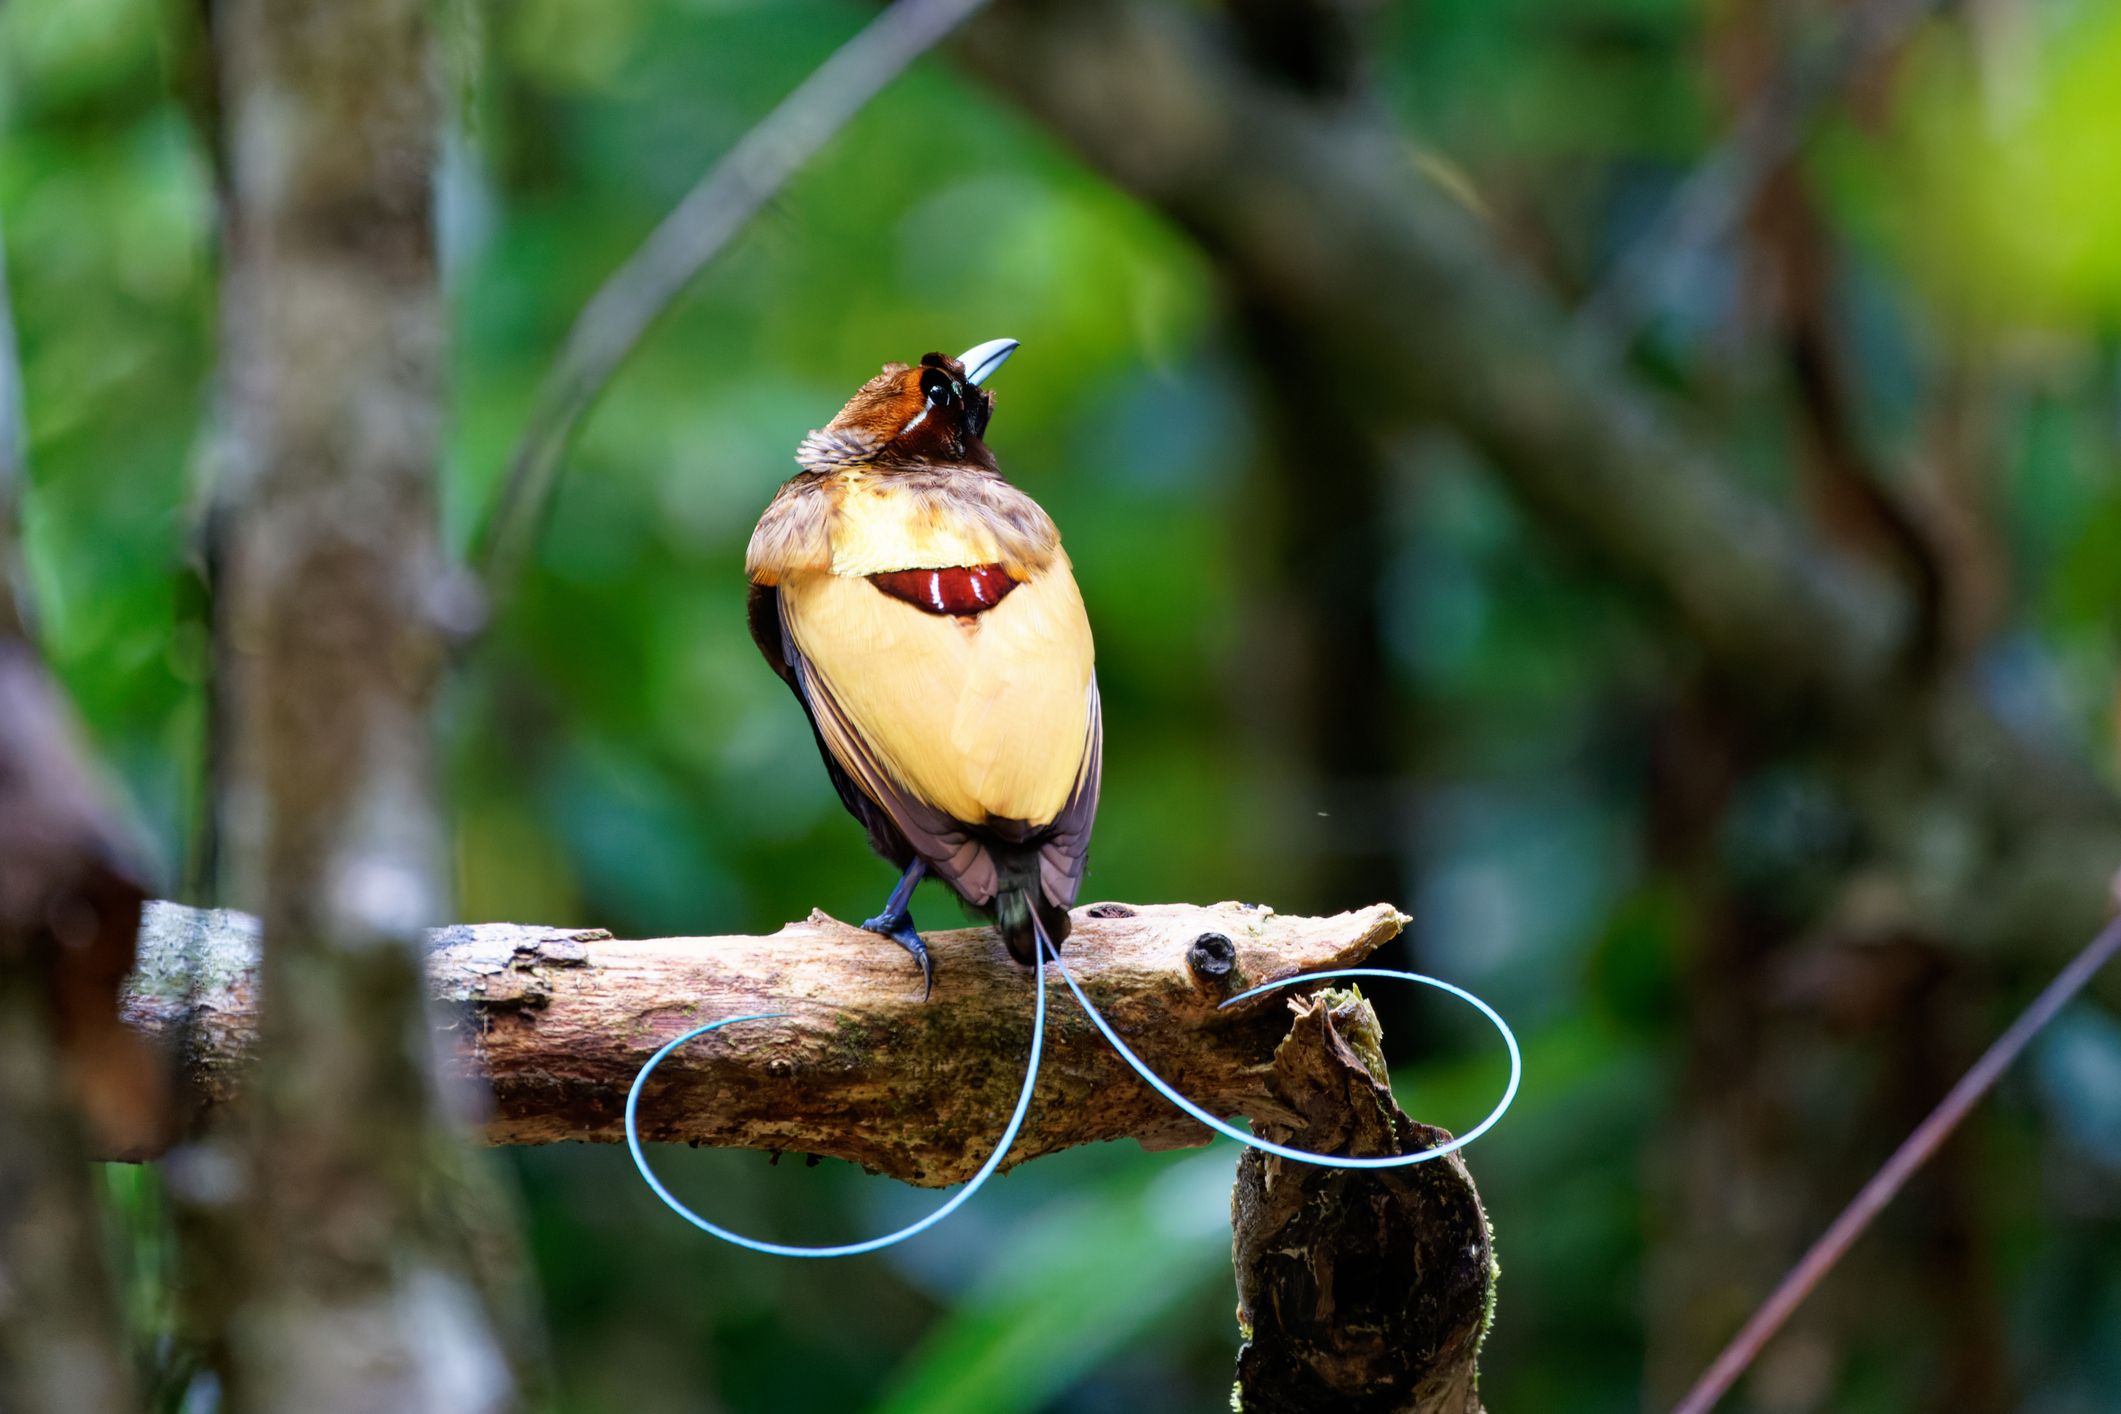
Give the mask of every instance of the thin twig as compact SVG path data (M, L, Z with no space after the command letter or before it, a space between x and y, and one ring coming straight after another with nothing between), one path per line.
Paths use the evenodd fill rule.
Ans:
M2035 1037L2117 952L2121 952L2121 919L2114 920L2073 959L1978 1060L1866 1184L1733 1339L1674 1410L1674 1414L1705 1414L1725 1395L1778 1330L1907 1181L1927 1161Z
M543 517L563 458L578 426L624 359L702 270L801 167L882 89L989 0L898 0L832 55L750 131L703 177L584 308L544 383L473 562L490 601L503 597L518 576Z
M1856 11L1819 60L1796 59L1743 113L1721 145L1699 165L1577 313L1579 327L1610 348L1631 340L1673 285L1687 277L1704 251L1719 242L1744 214L1769 176L1796 152L1818 109L1869 63L1897 46L1936 8L1939 0L1873 0Z

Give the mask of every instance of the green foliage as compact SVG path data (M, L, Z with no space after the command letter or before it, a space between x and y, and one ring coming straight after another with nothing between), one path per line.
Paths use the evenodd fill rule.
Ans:
M1011 1232L984 1269L959 1295L951 1315L935 1327L899 1370L875 1407L875 1414L1009 1414L1045 1408L1069 1386L1119 1352L1167 1337L1175 1315L1197 1308L1199 1294L1227 1289L1229 1256L1228 1197L1231 1180L1230 1150L1222 1149L1168 1164L1152 1176L1131 1164L1088 1192L1053 1202ZM1155 1253L1155 1279L1142 1280L1141 1255Z
M1977 329L2036 327L2110 329L2121 316L2121 150L2110 138L2121 126L2121 14L2110 6L2086 5L2027 10L1977 48L1963 31L1935 30L1917 52L1880 175L1895 235L1927 297Z
M1653 860L1650 764L1667 743L1685 665L1657 645L1632 593L1573 562L1445 435L1388 447L1380 658L1403 732L1361 781L1325 781L1279 711L1286 625L1258 621L1282 570L1251 513L1273 475L1236 310L1191 245L939 59L922 64L854 123L706 276L618 377L574 449L523 592L447 694L441 716L461 914L652 934L771 928L814 907L861 918L891 883L835 800L798 709L751 648L742 615L742 546L798 441L881 362L1011 334L1025 343L997 384L996 450L1063 526L1097 628L1109 746L1090 897L1266 900L1286 909L1356 906L1328 885L1350 839L1387 838L1415 942L1394 956L1483 991L1521 1027L1528 1080L1516 1114L1469 1155L1511 1264L1511 1297L1488 1341L1482 1392L1495 1409L1640 1409L1656 1318L1651 1270L1689 1136L1671 1134L1706 919L1699 885ZM1927 32L1880 104L1852 104L1805 151L1840 265L1836 295L1867 438L1893 467L1929 463L1961 408L2004 561L2006 643L1988 669L1999 695L2088 738L2108 730L2121 585L2115 336L2121 316L2121 11L2088 4L2002 8L2029 26L1999 48L1952 23ZM555 1343L555 1409L1105 1410L1207 1407L1228 1379L1227 1151L1181 1159L1124 1148L1030 1164L909 1250L852 1264L775 1264L693 1240L638 1190L621 1152L559 1148L514 1154ZM53 660L180 878L199 805L206 637L192 549L216 358L213 163L191 108L197 42L178 10L135 0L16 0L0 9L0 194L31 423L28 553ZM454 351L443 504L450 544L467 545L574 312L707 165L871 11L839 0L453 0L443 11L458 118L440 188ZM1427 165L1566 291L1590 289L1723 130L1729 99L1705 62L1712 8L1663 0L1445 0L1380 15L1377 79ZM2040 1409L2095 1408L2118 1388L2113 1021L2090 1011L2057 1034L2001 1120L2020 1141L1972 1159L1975 1187L2005 1191L2048 1155L2079 1217L2001 1212L1989 1242L2019 1372ZM1793 479L1784 379L1747 333L1753 277L1725 254L1659 308L1647 353L1731 457L1779 495ZM668 1168L718 1218L803 1241L881 1230L934 1200L826 1166L680 1153ZM1847 842L1810 767L1740 781L1716 867L1784 917L1813 909ZM1422 1120L1466 1126L1491 1104L1502 1068L1476 1023L1379 993L1403 1105ZM166 1261L149 1188L114 1169L140 1319L167 1330ZM1831 1403L1853 1411L1905 1407L1891 1372ZM955 921L932 887L915 905L926 926Z

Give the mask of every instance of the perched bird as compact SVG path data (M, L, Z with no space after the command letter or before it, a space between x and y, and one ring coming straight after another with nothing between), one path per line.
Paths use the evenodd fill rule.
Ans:
M781 487L752 535L747 555L750 629L763 654L802 702L842 802L867 830L873 848L903 871L881 914L863 924L909 950L932 989L932 965L909 912L910 896L925 873L939 877L976 912L995 921L1013 956L1027 966L1036 960L1040 931L1058 947L1081 885L1100 783L1102 728L1090 625L1056 526L1039 504L1003 479L984 438L995 399L983 385L1018 346L998 338L955 359L930 352L916 365L889 363L796 451L801 472Z

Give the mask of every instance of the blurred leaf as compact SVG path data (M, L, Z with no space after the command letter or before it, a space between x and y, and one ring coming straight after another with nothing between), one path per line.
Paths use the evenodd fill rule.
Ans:
M2121 143L2121 10L2111 5L2019 7L2006 22L1986 34L1937 26L1916 55L1890 156L1875 170L1892 213L1890 224L1932 300L1979 323L2111 328L2121 316Z
M875 1406L876 1414L1013 1414L1039 1408L1084 1372L1147 1335L1201 1286L1228 1280L1231 1150L1222 1148L1176 1162L1146 1185L1097 1189L1054 1205L1008 1234L1006 1244L994 1253L989 1273L966 1289L952 1314L934 1329Z

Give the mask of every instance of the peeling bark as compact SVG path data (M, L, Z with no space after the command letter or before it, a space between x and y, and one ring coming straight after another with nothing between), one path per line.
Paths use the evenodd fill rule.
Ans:
M1468 1171L1457 1153L1402 1169L1368 1171L1322 1168L1248 1150L1240 1160L1232 1204L1239 1321L1246 1342L1239 1354L1236 1405L1248 1414L1303 1414L1327 1408L1352 1414L1479 1414L1476 1360L1492 1307L1496 1270L1488 1224ZM1398 1108L1388 1086L1375 1016L1367 1000L1330 990L1292 1007L1297 1019L1274 1057L1273 1088L1295 1121L1255 1123L1260 1136L1289 1146L1358 1158L1413 1153L1449 1139L1445 1131L1413 1122Z

